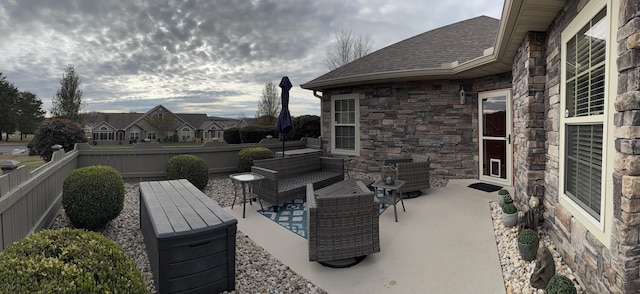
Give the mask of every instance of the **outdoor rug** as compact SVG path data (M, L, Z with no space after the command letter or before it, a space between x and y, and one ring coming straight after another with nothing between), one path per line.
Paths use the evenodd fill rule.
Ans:
M476 189L487 192L494 192L499 190L502 189L502 186L500 186L484 183L479 183L470 184L468 187Z
M307 213L306 215L307 208L305 199L295 199L286 203L279 207L276 213L272 207L257 210L259 213L287 229L300 236L307 239ZM389 205L385 204L381 204L380 211L381 215ZM382 190L378 190L377 197L382 197Z

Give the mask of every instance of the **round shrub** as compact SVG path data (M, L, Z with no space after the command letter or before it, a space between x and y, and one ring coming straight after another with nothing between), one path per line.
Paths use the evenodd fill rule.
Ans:
M197 156L188 154L183 154L172 157L167 164L166 174L167 180L182 179L187 179L192 184L199 189L202 190L206 187L209 179L208 167L205 161L201 158Z
M506 201L502 209L504 214L513 214L517 212L517 207L512 203L506 203Z
M537 244L539 241L539 236L537 232L531 229L525 229L519 234L518 238L518 242L524 244Z
M0 253L0 293L148 293L141 272L137 269L133 260L128 256L114 243L98 233L82 230L65 228L57 230L44 230L29 236L15 243Z
M577 290L573 283L570 279L563 275L554 275L549 281L546 288L546 294L576 294Z
M498 194L501 195L509 195L509 191L505 189L502 189L498 191Z
M251 171L251 167L254 160L274 158L275 156L273 151L265 147L248 147L250 148L245 148L239 151L238 156L238 172L246 172Z
M75 227L93 230L102 228L111 220L118 216L122 210L124 205L124 184L121 175L111 166L91 166L77 169L71 172L64 181L63 186L62 204L68 217Z

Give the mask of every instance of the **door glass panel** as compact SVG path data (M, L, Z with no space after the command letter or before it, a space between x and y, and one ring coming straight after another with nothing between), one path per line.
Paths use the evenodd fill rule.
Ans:
M482 112L484 125L483 126L483 136L492 137L506 137L506 96L499 96L495 97L487 98L482 100Z
M506 140L492 140L485 139L483 142L484 153L483 162L483 175L493 177L501 178L506 180L507 172L506 170L507 166Z

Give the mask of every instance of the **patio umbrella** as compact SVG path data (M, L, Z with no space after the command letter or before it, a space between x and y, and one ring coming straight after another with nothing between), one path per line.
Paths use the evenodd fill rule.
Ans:
M281 89L281 110L278 117L276 124L276 128L283 136L282 140L283 140L283 156L284 158L285 144L285 140L286 134L292 130L293 126L292 122L288 108L289 98L289 90L293 87L287 76L284 76L281 81L279 85Z

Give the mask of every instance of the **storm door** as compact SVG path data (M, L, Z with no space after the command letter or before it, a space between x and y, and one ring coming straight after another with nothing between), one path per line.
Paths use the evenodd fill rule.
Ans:
M497 184L511 186L512 184L512 143L511 128L512 124L511 113L511 91L508 89L479 93L478 105L479 113L479 178L481 181L492 182Z

